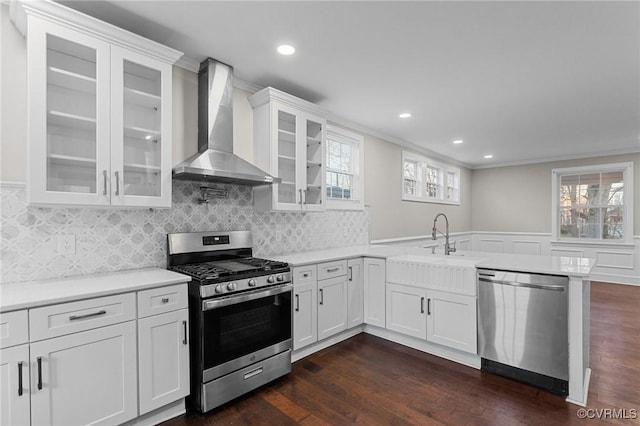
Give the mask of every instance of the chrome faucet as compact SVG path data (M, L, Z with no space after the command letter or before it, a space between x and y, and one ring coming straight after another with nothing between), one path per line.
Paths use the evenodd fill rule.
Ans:
M455 244L451 247L449 240L449 225L447 216L443 213L438 213L434 219L432 231L432 237L435 241L437 238L436 232L438 232L445 237L445 250L444 254L449 255L451 253L456 251ZM446 231L444 234L436 228L437 221L440 216L444 216L446 223Z

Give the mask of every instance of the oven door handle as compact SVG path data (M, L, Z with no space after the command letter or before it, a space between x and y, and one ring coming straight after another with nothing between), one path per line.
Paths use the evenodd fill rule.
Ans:
M245 302L288 292L292 291L293 286L290 282L276 287L271 287L266 290L257 290L252 292L239 294L239 295L223 298L203 301L202 306L203 311L209 310Z

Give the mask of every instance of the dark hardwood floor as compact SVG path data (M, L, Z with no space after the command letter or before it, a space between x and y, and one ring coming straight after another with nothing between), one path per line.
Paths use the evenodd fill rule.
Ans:
M362 334L296 362L291 374L204 415L193 413L165 422L165 426L225 425L357 424L374 425L442 424L451 425L507 425L640 424L640 287L593 282L591 298L591 362L592 374L587 409L625 409L629 418L635 409L639 418L606 420L580 419L577 414L580 407L567 403L561 398L532 387L455 363L368 335Z

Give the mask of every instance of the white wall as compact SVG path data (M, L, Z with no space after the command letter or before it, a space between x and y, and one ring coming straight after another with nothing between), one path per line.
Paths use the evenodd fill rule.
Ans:
M450 223L450 232L471 231L471 172L467 169L461 167L461 201L459 206L407 201L402 200L401 188L402 182L402 147L397 145L366 134L364 138L365 174L365 203L370 206L371 222L371 228L370 235L372 240L424 235L430 235L434 217L441 212L446 214Z
M471 228L475 231L502 232L526 232L551 233L551 213L552 169L559 168L634 161L634 217L629 219L634 220L634 235L640 235L640 153L636 154L621 155L563 161L524 165L472 170L472 194L471 201L472 215Z

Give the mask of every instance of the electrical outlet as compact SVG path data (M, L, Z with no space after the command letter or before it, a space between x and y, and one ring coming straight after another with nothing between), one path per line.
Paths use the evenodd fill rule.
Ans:
M76 242L74 234L68 234L66 235L60 235L58 238L58 254L72 255L76 253Z
M281 243L283 239L283 230L281 225L275 225L275 238L277 243Z

